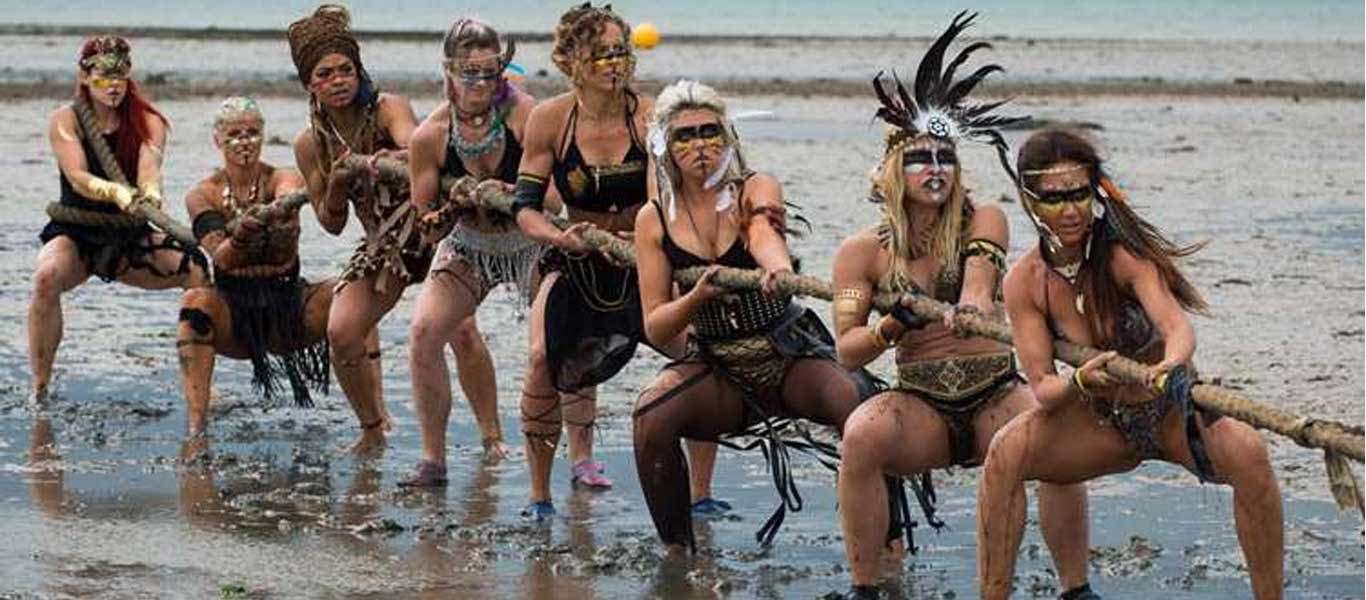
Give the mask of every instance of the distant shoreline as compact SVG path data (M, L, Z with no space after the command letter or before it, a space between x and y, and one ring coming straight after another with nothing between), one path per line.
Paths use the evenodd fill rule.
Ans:
M982 86L983 93L992 96L1045 97L1107 96L1168 96L1223 97L1366 100L1366 87L1361 81L1351 82L1334 81L1320 82L1238 79L1227 81L1192 82L1164 80L1157 78L1083 81L1069 80L989 83ZM287 97L304 95L296 80L289 79L216 82L166 80L165 76L154 73L143 82L157 99L219 97L235 94L248 94L261 97ZM763 95L817 97L853 97L870 95L870 83L864 80L834 79L785 80L780 78L719 80L712 83L729 95ZM36 82L0 82L0 101L69 97L74 83L68 80L45 80ZM384 90L419 98L435 97L441 82L436 78L385 80L382 75L377 78ZM559 78L534 77L524 80L524 87L536 97L548 97L564 91L565 85ZM656 93L662 86L661 81L640 81L639 88L646 93Z
M286 30L282 28L259 28L140 26L73 25L9 23L0 25L0 35L49 36L86 36L100 34L112 34L131 38L152 39L245 41L286 39ZM681 33L667 32L669 44L694 45L748 43L759 45L854 42L930 42L935 35L843 34L783 34ZM1041 37L996 34L972 38L998 42L1010 41L1031 43L1035 41L1060 41L1082 43L1109 42L1141 43L1146 42L1196 42L1231 43L1246 42L1322 44L1362 44L1360 39L1298 39L1223 38L1212 40L1196 36L1178 37L1130 37L1112 38L1077 36ZM440 42L445 34L444 29L357 29L354 33L360 41L415 42ZM553 40L550 31L509 31L502 34L518 43L548 43Z

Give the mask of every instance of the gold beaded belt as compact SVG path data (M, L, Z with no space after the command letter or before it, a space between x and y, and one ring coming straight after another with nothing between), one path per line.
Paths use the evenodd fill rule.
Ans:
M1009 352L909 362L898 365L898 388L944 402L957 402L983 392L1001 380L1014 375L1015 369L1014 355Z

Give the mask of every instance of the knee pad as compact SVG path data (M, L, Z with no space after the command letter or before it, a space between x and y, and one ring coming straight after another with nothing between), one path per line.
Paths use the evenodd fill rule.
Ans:
M208 335L212 330L212 320L206 312L196 308L182 308L179 314L179 320L182 322L187 322L195 333L199 335Z

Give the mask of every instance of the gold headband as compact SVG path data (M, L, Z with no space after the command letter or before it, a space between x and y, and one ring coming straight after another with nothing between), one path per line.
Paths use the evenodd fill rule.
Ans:
M1044 169L1027 170L1020 172L1023 176L1030 176L1055 175L1072 172L1078 170L1087 168L1085 164L1075 163L1070 166L1057 166Z

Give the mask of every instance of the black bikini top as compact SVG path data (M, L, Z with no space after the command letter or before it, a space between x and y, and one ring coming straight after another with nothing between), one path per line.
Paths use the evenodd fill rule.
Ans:
M594 166L586 164L577 146L575 133L578 110L577 102L571 110L566 128L561 138L559 157L552 166L552 176L565 204L570 207L587 211L612 213L644 203L647 196L646 184L647 154L635 130L634 115L639 103L638 98L628 91L625 115L626 128L630 137L630 145L621 163L617 165Z
M664 212L659 202L651 202L655 208L663 228L662 248L672 268L678 270L694 267L707 266L714 264L741 269L754 269L760 267L753 256L744 246L741 235L737 235L735 239L725 253L713 261L698 256L682 248L671 237Z
M521 145L510 128L503 121L502 128L503 147L501 159L494 174L495 178L502 181L515 184L518 176L518 170L523 152ZM451 123L448 129L448 140L443 171L446 175L454 177L461 177L469 174L457 151L457 138L459 134L455 125L455 119L451 119ZM501 119L506 115L501 115L495 118Z

